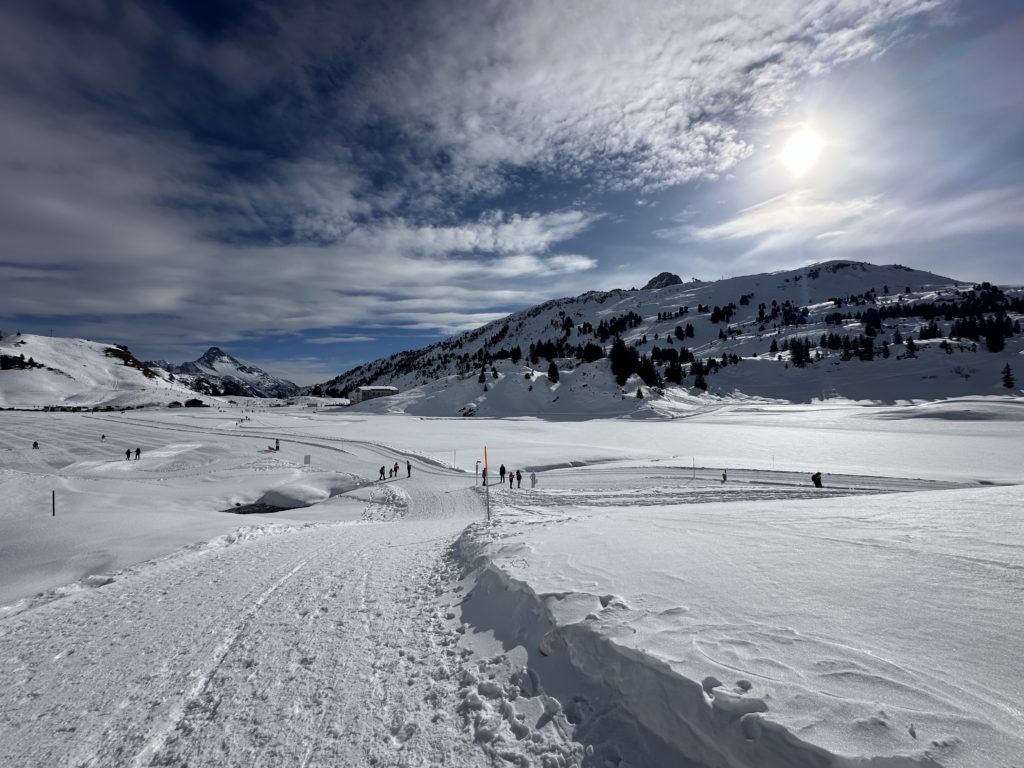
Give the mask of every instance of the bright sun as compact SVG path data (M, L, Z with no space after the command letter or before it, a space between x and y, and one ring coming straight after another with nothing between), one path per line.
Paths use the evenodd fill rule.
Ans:
M823 141L813 130L803 129L793 135L784 146L782 153L782 160L784 165L794 177L799 177L812 168L818 159L823 146Z

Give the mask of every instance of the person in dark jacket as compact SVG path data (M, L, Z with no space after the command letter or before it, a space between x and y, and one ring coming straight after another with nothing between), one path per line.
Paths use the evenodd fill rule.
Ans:
M385 466L381 465L379 472L379 480L385 480Z
M822 488L821 472L816 472L810 476L813 483L816 488Z
M505 479L506 473L506 468L504 464L500 464L499 471L500 481L503 485Z
M139 460L141 456L141 449L136 447L135 452L135 460Z
M408 459L406 464L407 472L407 477L411 479L411 463Z
M131 449L129 448L130 449L126 449L126 460L130 460L131 458Z
M516 476L517 488L521 488L522 476L522 474L520 470L516 470L515 475Z

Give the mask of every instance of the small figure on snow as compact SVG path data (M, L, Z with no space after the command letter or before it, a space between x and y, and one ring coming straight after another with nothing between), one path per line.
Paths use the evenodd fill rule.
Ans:
M485 466L482 471L482 485L485 486L487 485L487 469Z
M400 468L398 462L396 461L393 466L393 475L396 479L398 477L400 470Z
M514 472L510 471L509 471L508 475L509 479L510 489L513 489L513 487L515 476Z
M280 448L280 441L279 439L275 439L275 443L274 450L279 452Z
M407 473L407 477L411 478L411 463L408 459L406 463Z
M537 483L537 476L535 472L531 472L530 477L531 485L531 489L536 487Z
M816 488L822 488L821 473L820 471L811 475L811 479L813 483Z
M500 464L499 471L500 481L503 485L505 479L506 473L506 468L504 464Z
M129 448L130 449L126 449L126 460L130 460L131 458L131 449Z
M101 441L105 441L106 439L106 438L105 434L101 434Z
M141 449L136 447L135 452L135 460L139 460L141 456Z
M721 478L721 482L724 484L727 480L727 471L723 470Z
M385 466L381 465L379 472L379 480L385 480Z
M522 474L520 470L516 470L515 475L516 476L517 488L521 488L522 476Z
M39 444L38 441L33 441L32 447L33 449L37 449L39 448Z

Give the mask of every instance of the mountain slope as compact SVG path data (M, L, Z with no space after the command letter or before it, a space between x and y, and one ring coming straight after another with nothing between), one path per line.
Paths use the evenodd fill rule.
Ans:
M275 377L252 364L239 360L217 347L212 347L195 361L176 364L160 361L147 362L148 366L174 375L176 379L197 392L216 395L258 397L289 397L299 392L300 387L292 382Z
M760 397L796 402L834 398L883 401L934 399L973 394L1008 394L1020 390L1002 387L1001 371L1020 358L1019 320L1024 310L1024 291L973 285L899 265L879 266L861 262L835 261L795 270L637 290L615 290L550 301L432 345L372 361L319 386L323 392L339 395L361 385L392 385L405 394L357 406L369 410L404 410L423 415L539 415L572 417L675 412L709 396ZM1004 349L988 352L986 329L999 320ZM551 360L558 369L557 384L546 377Z
M32 334L5 334L0 340L0 355L4 365L0 373L0 407L14 408L65 407L134 407L142 405L164 405L172 401L183 401L196 395L182 384L171 381L135 358L126 347L79 339L41 336Z

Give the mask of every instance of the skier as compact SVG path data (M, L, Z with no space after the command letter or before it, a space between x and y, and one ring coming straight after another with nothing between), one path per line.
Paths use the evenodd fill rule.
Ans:
M141 455L141 449L136 447L135 452L135 460L139 460Z
M406 465L407 471L407 477L411 478L411 463L408 459L407 462L407 467Z
M820 471L811 475L811 479L813 483L816 488L822 488L821 473Z
M520 470L516 470L515 475L516 476L517 488L521 488L522 476L522 474Z
M379 472L379 480L385 480L385 466L381 465Z
M129 448L130 449L126 449L126 460L130 460L131 458L131 449Z
M503 485L506 474L506 469L504 464L501 464L499 468L500 481Z

